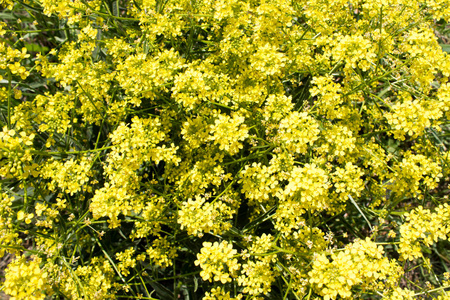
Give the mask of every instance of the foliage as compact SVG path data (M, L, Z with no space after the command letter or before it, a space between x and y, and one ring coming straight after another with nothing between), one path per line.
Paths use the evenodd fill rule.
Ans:
M1 0L0 47L0 164L1 187L0 208L0 255L15 254L5 271L2 291L16 299L243 299L450 299L450 246L449 165L450 59L445 42L450 16L449 0L286 1L282 0Z

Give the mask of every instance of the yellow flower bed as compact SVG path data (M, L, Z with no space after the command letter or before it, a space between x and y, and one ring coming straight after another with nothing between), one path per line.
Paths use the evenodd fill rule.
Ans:
M0 0L2 21L0 25L0 255L13 254L1 280L0 290L17 300L76 299L450 299L450 189L450 56L443 47L450 20L449 0L366 0L362 1L324 0Z

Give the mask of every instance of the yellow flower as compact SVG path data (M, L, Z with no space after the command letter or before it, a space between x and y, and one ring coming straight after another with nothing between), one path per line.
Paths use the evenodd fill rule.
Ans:
M232 278L236 277L238 271L240 267L235 256L237 254L237 250L232 248L234 246L226 241L219 242L204 242L203 246L197 256L195 263L196 266L200 266L202 270L200 274L203 280L214 281L218 281L224 284L228 282L231 282Z
M23 256L18 256L9 264L5 272L5 280L4 285L6 294L10 295L12 300L17 300L21 299L26 300L43 300L50 291L47 281L48 273L40 268L40 259L36 258L29 261Z

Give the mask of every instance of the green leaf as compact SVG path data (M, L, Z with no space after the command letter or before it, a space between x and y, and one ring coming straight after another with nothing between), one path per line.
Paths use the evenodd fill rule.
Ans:
M49 50L49 48L44 46L41 46L37 44L31 43L27 43L29 44L25 44L25 48L30 52L39 52L43 54L48 52Z
M440 45L442 48L442 50L448 53L450 53L450 44L440 44Z
M358 211L362 216L365 220L369 227L372 232L373 230L373 229L369 221L365 215L356 202L352 197L351 195L348 195L349 198L352 203L357 209Z
M276 210L276 206L274 206L268 210L257 218L247 224L242 230L243 234L244 233L250 230L256 226L266 221L272 217L272 213Z
M0 19L3 20L13 20L17 19L17 17L10 13L0 13Z
M168 289L163 285L155 281L150 281L149 283L155 291L158 296L163 300L169 300L174 299L174 294Z

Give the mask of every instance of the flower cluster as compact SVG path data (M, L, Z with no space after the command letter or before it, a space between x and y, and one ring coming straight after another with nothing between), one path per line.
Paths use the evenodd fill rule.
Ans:
M219 242L221 243L216 242L212 243L208 242L204 242L201 251L197 256L197 260L195 261L195 265L199 266L202 270L200 274L203 280L214 281L218 281L224 284L224 283L231 282L232 278L236 276L236 272L239 270L240 266L234 256L237 254L237 250L232 248L234 246L226 241Z
M49 287L47 283L48 272L41 270L40 266L41 260L38 258L28 261L26 257L20 256L15 258L13 262L9 264L5 274L6 279L4 283L5 291L7 294L11 295L13 300L17 299L36 300L43 300L47 294Z
M324 296L324 299L336 299L338 295L344 299L348 298L352 298L352 290L353 286L360 286L367 290L376 290L380 281L387 279L392 282L396 282L396 277L402 275L397 271L401 270L395 261L390 261L385 257L383 257L383 249L368 239L348 244L344 250L336 253L332 253L330 258L323 254L319 255L314 261L312 270L309 274L311 282L320 295Z
M400 235L401 233L399 248L399 252L402 256L402 258L412 260L419 257L423 257L422 247L429 247L440 240L447 240L450 235L450 206L446 203L441 205L433 212L420 206L411 212L406 214L405 217L406 221L400 227Z

